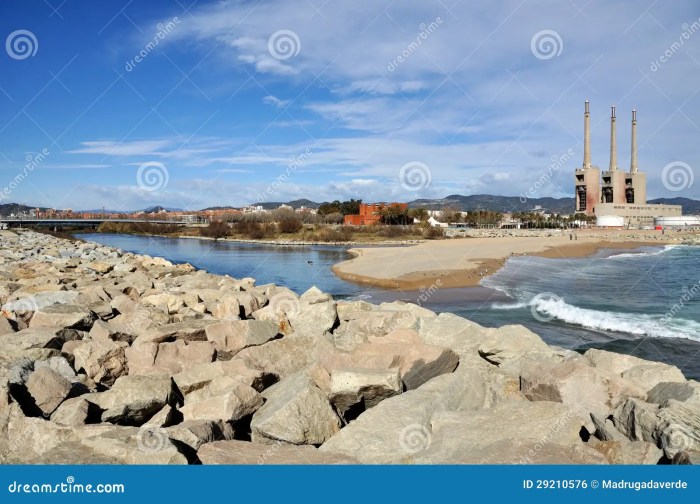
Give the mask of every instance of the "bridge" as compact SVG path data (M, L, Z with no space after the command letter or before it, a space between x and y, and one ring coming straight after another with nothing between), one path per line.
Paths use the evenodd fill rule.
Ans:
M200 227L209 223L203 218L199 217L195 220L190 219L172 220L154 219L102 218L80 218L76 217L56 218L30 218L12 216L8 217L4 216L0 216L0 228L7 227L36 226L49 226L62 227L66 226L79 227L96 227L105 222L124 223L139 223L158 224L181 225L191 227Z

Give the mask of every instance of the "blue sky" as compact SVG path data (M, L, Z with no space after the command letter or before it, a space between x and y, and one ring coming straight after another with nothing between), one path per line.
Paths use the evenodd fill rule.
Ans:
M619 168L628 169L630 110L638 108L639 164L648 173L650 197L700 197L700 181L691 184L700 167L700 5L694 1L523 1L409 0L392 2L308 0L280 1L104 0L0 0L0 33L5 44L0 56L0 195L4 201L73 209L101 208L132 210L157 204L191 209L308 197L316 201L357 197L367 200L406 200L478 193L561 197L573 195L572 170L582 163L582 101L591 100L593 162L603 168L609 166L609 105L617 105ZM552 170L552 157L566 160Z

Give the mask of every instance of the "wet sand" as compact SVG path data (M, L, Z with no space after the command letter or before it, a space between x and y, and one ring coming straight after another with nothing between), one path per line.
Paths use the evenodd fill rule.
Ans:
M477 286L483 278L496 272L503 266L509 257L516 255L529 255L553 258L573 258L589 256L603 248L632 250L644 246L662 246L669 242L657 232L637 231L633 233L622 231L611 232L602 238L599 230L596 234L589 232L579 232L577 241L570 240L568 232L555 236L518 236L463 238L428 242L400 249L381 247L351 249L347 252L357 256L350 260L339 263L331 267L334 273L345 280L388 289L415 290L434 287L453 288Z

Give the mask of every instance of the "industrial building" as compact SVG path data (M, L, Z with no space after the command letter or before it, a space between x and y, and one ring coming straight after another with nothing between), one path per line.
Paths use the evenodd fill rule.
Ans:
M584 154L582 167L575 170L575 211L591 216L596 216L598 226L654 226L654 219L661 217L681 217L683 208L679 205L646 204L646 173L639 171L637 159L637 117L636 110L632 110L631 135L631 156L629 173L618 168L617 161L616 107L611 107L610 158L608 169L602 172L599 167L592 164L591 159L590 124L590 104L586 100L584 114Z

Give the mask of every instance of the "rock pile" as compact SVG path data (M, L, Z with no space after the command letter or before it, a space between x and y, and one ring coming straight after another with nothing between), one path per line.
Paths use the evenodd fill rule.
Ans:
M581 354L550 346L523 326L485 328L465 319L398 302L373 305L363 301L337 301L314 287L299 296L287 288L216 275L154 257L135 255L89 243L73 242L31 232L0 232L0 463L256 464L451 463L697 463L700 446L700 384L686 380L677 367L597 350Z

